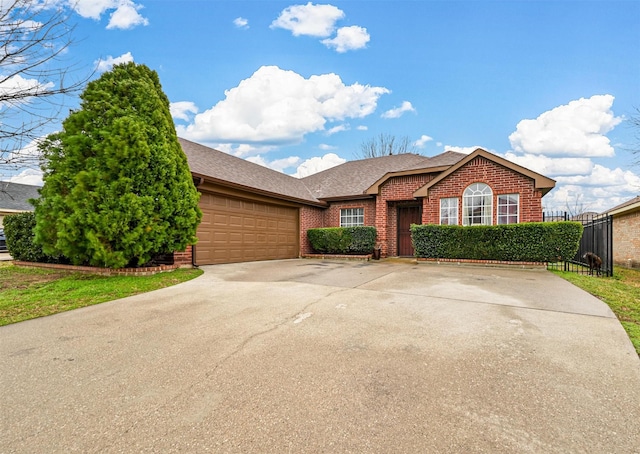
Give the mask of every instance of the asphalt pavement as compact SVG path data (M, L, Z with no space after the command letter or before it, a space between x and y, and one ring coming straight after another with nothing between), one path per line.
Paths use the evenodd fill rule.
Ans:
M0 328L0 453L178 453L219 453L640 453L640 361L618 320L604 303L547 271L430 264L401 261L357 262L289 260L202 267L206 273L195 280L162 290Z

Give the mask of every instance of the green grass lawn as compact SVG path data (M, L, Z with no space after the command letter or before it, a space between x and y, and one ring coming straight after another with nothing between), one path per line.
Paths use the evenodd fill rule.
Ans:
M105 302L170 286L192 279L202 274L202 269L182 269L150 276L107 276L89 275L57 270L18 267L6 262L0 264L0 326Z
M609 278L597 277L568 272L552 271L556 274L602 300L611 308L628 334L639 356L640 354L640 270L636 270L614 267L614 277Z

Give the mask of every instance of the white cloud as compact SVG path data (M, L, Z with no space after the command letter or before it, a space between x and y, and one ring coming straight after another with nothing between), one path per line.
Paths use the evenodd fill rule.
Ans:
M544 210L584 212L589 211L601 213L608 211L613 207L631 199L638 195L638 191L634 192L629 192L616 186L603 188L599 187L562 184L552 191L542 199Z
M291 31L294 36L299 36L304 35L324 38L330 36L335 29L335 23L344 17L344 12L338 8L332 5L315 5L310 2L305 5L295 5L285 8L280 14L277 19L272 22L271 28L281 28Z
M330 145L326 144L321 144L317 147L320 149L324 151L334 150L338 148L335 146Z
M302 162L298 167L296 172L293 176L301 178L314 174L346 162L346 160L333 153L328 153L321 157L313 157Z
M390 92L385 88L358 84L345 85L337 74L313 75L307 79L292 71L283 70L275 66L262 66L250 77L240 82L238 86L225 91L225 99L195 117L193 123L187 126L177 126L178 132L182 137L199 141L212 141L238 143L260 143L267 144L300 142L306 134L324 130L327 121L339 121L349 118L363 118L375 111L379 96Z
M360 125L356 127L357 130L362 131L366 131L368 130L368 126L364 125Z
M128 0L121 0L116 10L111 15L110 20L106 28L109 29L129 29L139 25L145 26L149 24L149 20L145 18L137 12L144 7L142 5L138 5Z
M100 19L102 15L108 11L113 10L111 14L107 29L129 29L139 25L149 25L149 20L140 15L139 10L144 7L130 0L76 0L69 1L69 5L82 17L96 20Z
M409 101L404 101L400 107L394 108L387 111L380 116L387 119L398 118L402 116L406 112L415 112L415 109Z
M340 132L348 131L350 128L348 124L340 124L327 130L326 134L328 135L332 135L337 133Z
M522 155L518 155L512 152L507 152L503 157L522 166L546 176L552 177L566 175L589 175L595 166L590 158L553 158L541 155L526 154Z
M558 183L602 188L606 187L609 190L613 190L619 192L636 192L640 191L640 176L629 170L625 171L620 168L611 169L598 164L595 164L591 173L586 175L561 176L557 178Z
M370 36L365 28L358 26L350 26L348 27L342 27L338 29L335 37L330 39L328 38L321 41L325 45L330 48L334 48L339 53L344 53L350 50L356 50L364 48L370 40Z
M110 56L103 60L98 60L93 63L96 65L96 71L100 73L110 71L114 65L132 62L135 61L130 51L118 57L114 57Z
M54 83L50 82L43 84L38 79L26 79L19 75L17 75L0 82L0 99L4 98L9 100L2 102L0 100L0 109L6 106L9 106L29 102L30 98L42 92L54 87Z
M30 185L43 186L43 172L39 170L31 169L26 169L18 174L9 177L5 177L2 181L8 181L14 183L26 184Z
M420 138L413 143L414 146L420 148L425 148L423 147L427 144L426 143L433 140L433 138L427 135L422 135Z
M204 145L237 157L245 158L249 156L255 156L273 151L276 147L268 145L239 144L227 143L219 143L203 142ZM179 133L177 134L181 137L185 137Z
M173 118L186 121L190 121L190 114L197 114L199 110L195 103L188 101L180 101L171 103L170 104L170 113Z
M262 156L258 155L252 157L246 158L246 160L280 172L284 172L284 169L291 168L297 166L301 161L301 157L293 156L286 158L269 161L265 160Z
M246 18L241 17L237 17L233 22L236 27L242 29L247 29L249 28L248 21Z
M453 151L465 154L469 154L475 151L476 149L481 148L485 150L489 151L489 149L485 147L478 146L464 147L445 145L444 148L445 151Z
M605 134L609 132L623 120L619 117L615 117L611 109L614 99L613 95L596 95L589 98L581 98L543 113L535 120L526 119L519 122L515 131L508 137L515 152L543 155L591 157L609 157L614 156L614 150Z
M81 16L85 18L89 18L99 20L102 14L108 10L117 8L118 4L118 0L77 0L74 2L70 2L72 8Z

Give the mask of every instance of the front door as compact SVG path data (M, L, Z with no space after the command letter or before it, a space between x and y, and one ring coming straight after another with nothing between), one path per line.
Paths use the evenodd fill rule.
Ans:
M398 232L397 236L398 240L398 256L414 256L414 251L411 239L411 235L410 228L411 224L421 224L421 206L399 206L397 213L397 222Z

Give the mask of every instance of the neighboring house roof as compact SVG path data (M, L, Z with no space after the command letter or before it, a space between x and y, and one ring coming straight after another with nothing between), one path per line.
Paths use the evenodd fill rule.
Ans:
M433 186L444 179L457 170L479 156L483 157L513 171L520 173L534 180L534 184L535 188L541 190L543 196L555 187L555 180L551 179L505 159L479 148L473 152L457 162L428 183L414 192L414 197L424 197L428 195L428 190Z
M629 200L608 210L604 213L611 215L616 215L625 213L640 209L640 196L636 196L636 197Z
M226 184L230 184L235 187L269 195L290 200L301 201L316 204L323 204L314 197L301 180L285 174L208 147L180 138L178 139L187 158L191 173L211 181Z
M0 211L13 211L17 212L28 211L33 211L34 207L27 201L30 199L36 199L40 197L38 192L39 186L0 181Z

